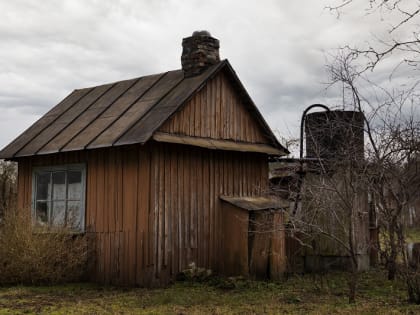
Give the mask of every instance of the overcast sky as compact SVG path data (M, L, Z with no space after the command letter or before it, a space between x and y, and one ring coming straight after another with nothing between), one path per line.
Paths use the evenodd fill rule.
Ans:
M181 40L196 30L209 30L213 36L219 39L221 46L220 53L223 60L227 57L272 129L285 138L297 136L301 113L310 104L320 102L332 106L340 105L338 90L325 90L328 79L325 69L326 58L337 48L346 44L361 45L385 33L389 20L382 20L377 16L366 16L360 13L360 6L355 5L338 19L324 7L337 0L317 0L295 1L286 0L230 1L195 1L99 0L37 1L0 0L0 148L6 145L74 89L106 83L180 68ZM388 73L385 65L381 71Z

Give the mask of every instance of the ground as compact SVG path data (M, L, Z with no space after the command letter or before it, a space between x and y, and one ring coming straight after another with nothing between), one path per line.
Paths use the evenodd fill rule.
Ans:
M90 284L75 284L60 286L31 287L27 286L0 287L0 315L9 314L420 314L420 306L407 304L404 286L401 282L388 282L383 272L377 271L362 273L356 305L347 304L345 274L337 273L322 276L316 275L294 276L286 280L275 282L236 280L223 280L217 279L206 283L188 282L178 282L164 289L133 289L98 286Z

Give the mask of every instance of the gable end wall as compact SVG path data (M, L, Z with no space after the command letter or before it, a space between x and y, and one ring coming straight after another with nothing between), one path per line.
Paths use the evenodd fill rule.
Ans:
M172 116L158 131L175 134L208 138L241 141L253 143L259 143L270 144L270 142L264 134L262 128L256 119L252 114L224 72L219 72L216 76L208 81L206 85Z

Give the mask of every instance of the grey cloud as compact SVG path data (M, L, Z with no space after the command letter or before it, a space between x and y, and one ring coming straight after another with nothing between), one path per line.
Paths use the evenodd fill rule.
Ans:
M262 111L272 128L286 135L297 136L301 112L308 105L315 102L324 102L335 105L339 104L339 91L333 89L325 92L325 84L328 80L324 66L327 52L349 42L361 45L366 42L372 32L378 32L380 25L348 13L338 20L324 9L329 0L307 1L303 2L282 0L250 1L202 1L194 0L183 2L173 0L143 1L128 0L108 1L101 0L43 1L0 1L0 83L0 110L8 110L0 118L0 147L4 146L38 117L76 88L96 85L179 68L182 37L188 36L196 29L207 29L221 41L221 57L229 59L251 96ZM377 74L376 79L384 81L385 77Z

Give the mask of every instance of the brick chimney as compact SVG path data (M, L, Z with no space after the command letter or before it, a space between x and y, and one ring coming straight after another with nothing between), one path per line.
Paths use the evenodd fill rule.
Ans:
M219 40L212 37L208 31L195 31L191 37L184 38L182 42L183 49L181 59L182 67L185 77L191 77L199 74L206 70L210 66L220 62L219 51Z

